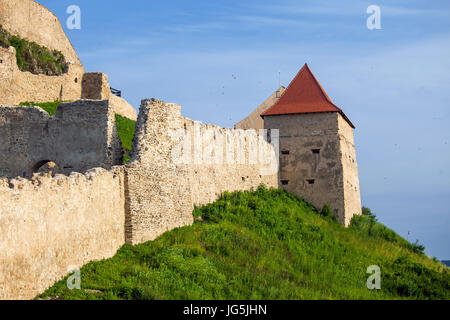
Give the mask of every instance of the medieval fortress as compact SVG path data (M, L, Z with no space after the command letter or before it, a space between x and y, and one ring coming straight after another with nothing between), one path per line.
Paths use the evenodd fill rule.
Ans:
M10 33L63 53L70 66L63 75L51 76L20 71L17 65L14 47L0 48L0 299L31 299L65 276L69 270L95 260L112 257L124 243L137 244L155 239L166 231L193 223L193 206L214 202L224 191L249 190L263 184L269 187L282 188L299 195L320 209L325 203L330 205L339 222L347 226L353 215L362 213L353 132L354 126L341 109L333 104L308 67L304 66L288 88L281 87L251 114L232 129L203 124L183 117L179 105L152 99L142 100L138 117L132 107L123 99L111 93L107 76L102 73L87 73L57 19L49 10L32 0L0 0L0 25ZM137 121L130 162L122 166L122 149L115 122L115 113ZM73 101L60 104L54 116L37 107L16 106L23 101L43 102L58 101Z

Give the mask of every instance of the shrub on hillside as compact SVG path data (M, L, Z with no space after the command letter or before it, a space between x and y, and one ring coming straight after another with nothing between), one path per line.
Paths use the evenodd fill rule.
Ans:
M422 254L424 253L425 247L417 242L411 243L406 240L397 234L397 233L377 221L376 214L372 212L369 208L363 206L362 211L362 215L354 215L351 221L350 228L354 229L370 237L382 239L395 243L397 243L401 246L406 248L411 251L415 253Z
M34 42L27 40L15 35L12 35L0 25L0 47L8 48L10 46L14 47L16 51L16 59L18 68L22 71L27 71L34 74L59 75L66 73L68 70L68 65L63 54L57 50L51 50Z

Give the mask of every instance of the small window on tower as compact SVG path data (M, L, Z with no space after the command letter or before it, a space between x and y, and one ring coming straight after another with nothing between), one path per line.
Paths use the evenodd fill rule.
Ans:
M4 63L2 62L4 61L0 59L0 64Z
M289 184L289 180L281 180L282 185L288 185Z
M306 180L309 185L311 185L315 184L315 180L313 179L308 179Z
M320 154L320 149L312 149L312 153L315 154Z
M289 155L290 153L290 151L289 150L285 150L281 152L283 156L284 155Z

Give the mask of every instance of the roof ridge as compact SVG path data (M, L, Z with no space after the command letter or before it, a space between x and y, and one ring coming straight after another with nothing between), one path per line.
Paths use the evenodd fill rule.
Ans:
M274 105L261 114L261 117L274 115L310 113L333 112L339 112L354 129L354 126L341 109L333 103L318 80L312 72L307 63L303 66Z

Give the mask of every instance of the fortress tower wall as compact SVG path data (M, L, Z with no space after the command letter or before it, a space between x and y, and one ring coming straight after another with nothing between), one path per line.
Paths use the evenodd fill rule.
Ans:
M115 113L135 121L137 120L136 112L132 106L122 98L115 95L111 93L108 77L106 74L99 72L91 72L83 75L82 86L82 99L105 100L109 100L109 103Z
M93 260L111 258L125 242L124 224L125 218L124 171L123 167L114 167L109 171L102 169L95 169L84 174L74 173L69 176L58 175L54 178L49 175L36 175L32 180L0 178L0 299L32 299L74 270Z
M33 41L52 50L57 50L62 52L68 62L72 65L77 65L82 68L82 65L77 54L64 31L58 18L49 10L35 1L31 0L0 0L0 25L11 33L19 36L28 40Z
M361 215L362 211L359 180L358 167L356 157L356 149L354 143L354 133L351 127L349 126L347 121L340 116L338 118L339 137L341 153L342 157L341 161L343 169L344 185L344 190L345 222L346 226L350 224L353 215Z
M61 51L69 64L68 72L60 76L35 75L28 72L21 72L17 66L14 48L5 49L0 47L0 58L6 66L5 68L0 62L0 104L7 105L15 105L27 101L39 102L58 101L73 101L81 98L81 79L85 71L83 66L65 33L57 17L49 10L33 0L0 0L0 25L11 33L44 46L49 49Z
M12 177L21 176L31 177L34 172L47 161L51 161L57 164L60 173L81 172L97 167L110 168L114 165L121 164L121 147L115 125L114 112L109 106L107 101L92 101L83 100L72 103L61 103L54 117L50 117L48 113L37 107L0 107L0 175Z
M285 189L304 198L320 209L326 203L330 205L340 223L348 226L354 213L360 214L361 210L360 203L359 184L356 191L351 186L357 186L357 173L354 147L352 143L353 139L352 129L339 113L333 112L320 113L271 116L265 118L265 128L270 129L280 129L280 186Z
M80 65L73 64L69 65L68 73L58 76L50 76L39 74L40 75L20 71L16 62L15 49L11 47L8 49L0 48L0 105L16 105L22 102L30 101L37 102L62 101L71 101L80 99L81 95L81 82L84 72L84 68Z

